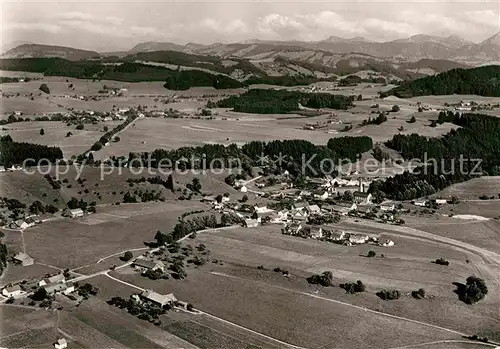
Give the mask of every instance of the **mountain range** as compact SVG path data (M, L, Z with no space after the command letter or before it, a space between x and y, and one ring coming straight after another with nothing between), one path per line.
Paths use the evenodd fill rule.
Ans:
M308 75L320 78L331 75L362 74L373 76L373 72L388 78L410 79L442 72L452 69L491 64L500 60L500 32L478 44L453 36L446 37L426 35L416 35L408 38L384 42L373 42L362 37L346 38L331 36L324 40L312 42L298 41L269 41L256 39L238 43L216 43L209 45L190 43L183 45L167 42L142 42L127 51L117 52L98 52L66 47L35 44L22 44L4 53L1 58L6 59L59 57L71 61L90 60L123 61L162 64L172 69L178 67L225 74L241 81L253 75L280 76Z
M4 53L2 58L55 57L59 57L72 60L87 59L101 55L106 56L114 55L123 56L141 52L162 51L174 51L198 54L208 54L223 57L236 56L242 58L252 58L267 51L286 50L305 51L321 51L339 54L358 53L383 58L408 60L431 59L443 59L472 64L478 64L500 60L500 32L480 43L474 43L455 36L446 37L426 35L415 35L405 39L401 39L385 42L374 42L362 37L346 38L331 36L324 40L318 41L283 41L249 40L243 42L226 44L216 43L209 45L190 43L183 45L167 42L146 42L137 44L128 51L100 53L58 46L27 44L20 45Z

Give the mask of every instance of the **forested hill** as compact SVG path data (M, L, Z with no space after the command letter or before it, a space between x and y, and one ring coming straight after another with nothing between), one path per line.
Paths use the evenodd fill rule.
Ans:
M389 95L394 95L401 98L408 98L416 96L433 95L467 94L496 97L500 97L500 65L492 65L468 69L455 69L435 75L406 82L399 86L381 95L381 97L385 97Z
M429 162L425 171L422 167L414 173L409 172L389 178L384 182L373 182L370 188L371 193L384 192L387 197L398 200L409 200L430 195L453 184L465 181L481 174L496 175L500 174L500 160L498 156L500 152L500 119L491 115L473 114L451 114L447 121L461 127L440 138L429 138L415 134L409 135L396 135L386 143L387 146L398 151L406 159L418 159ZM441 121L445 119L440 116Z

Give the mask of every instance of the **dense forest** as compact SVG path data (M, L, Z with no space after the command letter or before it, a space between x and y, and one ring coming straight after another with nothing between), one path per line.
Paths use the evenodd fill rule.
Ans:
M345 96L322 93L305 93L293 91L278 90L252 89L241 95L237 96L232 96L214 103L216 107L231 108L238 112L269 114L282 114L299 110L299 104L305 107L316 108L347 109L353 105L353 98Z
M446 135L440 138L428 138L416 134L408 135L396 135L386 143L387 146L400 152L405 159L417 159L427 164L418 169L413 173L406 172L391 178L384 182L371 183L370 191L374 192L381 191L391 198L399 200L408 200L432 194L450 185L470 179L481 174L496 175L500 174L500 157L500 119L490 115L474 114L449 114L442 114L442 120L450 121L462 128L451 131Z
M43 145L20 142L14 142L10 136L0 137L0 149L2 150L0 154L0 165L7 167L11 167L13 165L21 164L28 159L33 159L25 164L29 165L35 165L39 160L44 159L54 164L59 159L63 159L63 154L61 149L57 147L48 147Z
M381 95L381 97L385 97L389 95L394 95L401 98L408 98L416 96L433 95L440 95L463 94L500 97L500 65L492 65L468 69L455 69L435 75L405 82L399 86Z
M8 253L6 244L0 243L0 275L2 275L5 268L6 268L7 264L7 257ZM4 233L2 232L0 232L0 240L4 237Z
M99 62L93 61L70 61L60 58L30 58L26 59L0 59L0 70L36 72L41 73L47 76L61 76L85 79L99 79L132 82L149 81L166 81L165 88L184 90L192 86L208 86L218 88L233 88L243 86L238 81L222 75L216 75L198 70L184 71L176 71L163 67L127 62L117 65L104 65Z
M350 136L345 137L337 138L333 138L328 141L327 147L334 152L342 159L348 159L354 162L357 160L357 155L373 149L373 142L371 138L367 136L356 137Z
M239 168L240 165L243 172L250 172L252 166L260 166L269 165L273 168L287 169L293 176L302 174L314 176L319 176L323 174L334 173L335 166L341 160L347 159L354 161L359 153L371 149L372 141L369 137L341 137L330 140L329 146L317 145L305 140L278 140L269 142L253 141L239 147L235 144L227 146L216 144L210 144L194 147L186 147L173 150L158 149L150 153L130 153L127 161L131 162L135 159L142 159L143 163L150 161L152 167L170 167L176 166L179 170L192 169ZM112 158L118 166L121 159ZM303 171L303 163L307 164ZM326 159L330 161L321 161Z
M192 87L202 87L207 86L219 89L239 88L244 86L242 83L224 75L216 75L195 70L186 70L184 71L178 71L171 74L166 78L165 88L172 90L186 90Z

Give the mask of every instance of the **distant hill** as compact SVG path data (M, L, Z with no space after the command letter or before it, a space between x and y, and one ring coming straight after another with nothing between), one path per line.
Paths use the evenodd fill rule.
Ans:
M181 52L185 50L185 46L179 45L173 43L167 42L143 42L145 43L140 43L135 46L130 50L129 49L128 54L132 54L141 52L164 51L179 51Z
M432 76L406 82L399 86L385 93L384 96L390 95L394 95L401 98L408 98L416 96L431 95L472 94L484 96L500 97L500 65L486 66L468 69L455 69Z
M71 61L60 58L29 58L25 59L0 59L0 70L35 72L50 76L58 76L71 77L83 79L99 79L131 82L150 81L166 81L166 88L178 90L184 90L191 87L200 86L214 87L218 89L229 88L236 88L244 86L241 82L226 76L213 74L201 71L177 71L159 66L155 66L126 62L116 65L105 65L100 62L92 61Z
M0 57L5 59L20 58L43 58L58 57L73 61L94 59L100 57L99 53L95 51L82 50L69 47L34 44L23 44L7 51Z

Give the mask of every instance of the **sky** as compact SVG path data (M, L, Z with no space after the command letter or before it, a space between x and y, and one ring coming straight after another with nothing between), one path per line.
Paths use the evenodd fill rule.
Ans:
M330 36L351 37L363 37L376 41L386 41L403 38L418 34L427 34L445 36L454 35L476 42L480 42L500 31L500 1L416 0L403 2L391 0L380 1L366 0L339 1L335 0L291 1L242 0L222 1L151 1L145 2L121 0L109 0L102 2L95 0L80 1L62 0L49 2L16 0L12 2L1 0L1 44L6 48L12 45L27 42L67 46L100 51L128 50L138 43L148 41L172 42L180 44L191 42L206 44L218 42L239 42L252 39L271 40L300 40L311 41L322 40Z

